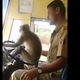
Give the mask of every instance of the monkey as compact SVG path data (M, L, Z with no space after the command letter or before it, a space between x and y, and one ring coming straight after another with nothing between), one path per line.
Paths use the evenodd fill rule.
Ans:
M24 24L20 26L20 31L19 29L20 35L20 36L18 40L14 43L10 44L3 44L3 46L8 47L16 47L10 54L14 56L18 55L19 53L21 56L23 61L27 61L25 62L33 64L36 66L34 67L38 67L38 62L42 52L42 47L41 42L37 35L33 32L30 30L30 26L28 24ZM23 43L25 44L25 48L21 47L20 45L24 44Z

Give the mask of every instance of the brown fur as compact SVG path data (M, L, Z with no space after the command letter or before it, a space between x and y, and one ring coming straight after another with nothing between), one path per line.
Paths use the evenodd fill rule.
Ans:
M15 56L19 54L21 54L23 60L29 63L31 63L35 64L35 67L39 66L38 65L38 61L40 57L42 50L42 46L40 41L37 35L30 31L29 26L28 24L23 24L25 25L20 26L20 31L21 35L16 43L12 44L5 44L5 46L13 47L17 47L9 54L11 54ZM23 43L25 43L25 49L19 46Z

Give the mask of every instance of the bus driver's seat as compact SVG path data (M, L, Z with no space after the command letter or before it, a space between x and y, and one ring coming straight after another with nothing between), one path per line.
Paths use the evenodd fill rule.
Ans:
M68 68L68 63L65 68L64 68L61 76L61 80L68 80L67 74Z

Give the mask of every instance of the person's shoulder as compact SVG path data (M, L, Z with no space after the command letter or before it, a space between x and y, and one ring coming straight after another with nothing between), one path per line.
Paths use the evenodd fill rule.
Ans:
M63 26L59 32L60 35L64 35L67 31L67 26Z
M68 29L68 27L67 22L65 22L62 27L61 32L63 33L67 31Z
M64 30L67 30L68 24L68 22L65 18L64 24L63 22L64 26L63 24ZM65 29L65 27L66 27L66 28Z
M66 22L62 27L59 33L59 35L62 37L60 38L64 38L67 33L68 27Z
M67 30L68 29L68 25L66 21L63 26L63 30Z

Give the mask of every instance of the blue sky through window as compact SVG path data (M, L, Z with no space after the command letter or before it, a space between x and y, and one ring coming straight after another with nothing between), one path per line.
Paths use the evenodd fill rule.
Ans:
M3 6L3 24L4 22L4 21L6 14L8 4L8 0L3 0L2 4L3 2L2 8Z

